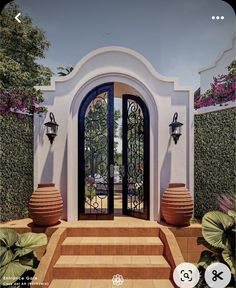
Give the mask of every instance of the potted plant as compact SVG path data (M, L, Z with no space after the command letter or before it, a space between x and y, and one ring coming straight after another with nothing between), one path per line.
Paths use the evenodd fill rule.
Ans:
M182 226L186 226L190 224L190 220L192 216L193 212L193 200L190 192L185 188L185 184L183 183L170 183L169 186L164 193L162 197L161 204L161 211L164 218L166 222L172 225Z
M63 208L63 201L60 192L56 189L55 184L51 183L47 184L38 184L38 188L32 193L29 203L29 214L35 224L39 226L51 226L57 224L61 216Z

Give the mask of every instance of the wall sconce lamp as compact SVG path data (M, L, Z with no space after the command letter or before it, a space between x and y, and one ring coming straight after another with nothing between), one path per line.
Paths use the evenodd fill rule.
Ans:
M50 122L48 122L44 124L46 127L46 134L48 137L51 144L53 143L54 139L57 135L58 127L59 125L56 123L54 115L51 111L49 115L50 119Z
M178 141L180 136L181 136L181 132L183 124L177 121L178 117L178 113L176 112L175 111L173 118L173 120L171 124L169 124L170 130L170 136L172 136L175 143L176 145Z

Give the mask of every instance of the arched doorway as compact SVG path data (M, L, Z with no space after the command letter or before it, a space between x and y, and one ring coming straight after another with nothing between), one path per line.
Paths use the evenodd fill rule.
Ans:
M35 149L34 164L34 185L36 189L38 183L47 182L48 172L53 171L53 179L63 196L64 204L63 219L70 221L78 220L78 199L80 188L78 181L79 170L78 131L78 113L82 103L90 91L104 83L121 83L134 89L122 89L122 94L137 95L144 101L148 109L150 121L150 176L149 203L151 220L160 220L160 201L162 193L170 182L181 182L186 184L190 191L194 192L193 177L193 154L193 127L193 91L190 87L186 87L179 84L176 78L165 77L159 74L147 59L135 51L124 47L111 46L97 49L91 52L78 62L72 73L64 77L52 77L50 86L36 87L41 90L48 110L54 113L60 126L56 142L51 146L42 128L45 119L38 116L34 118L34 145ZM168 126L176 111L181 115L181 122L184 123L181 139L177 146L171 141ZM49 153L53 155L52 162L48 160Z
M124 94L121 95L120 113L115 110L114 103L115 94L114 81L97 86L88 93L81 104L78 115L78 185L79 189L78 194L78 211L79 219L113 219L114 216L121 208L122 214L144 219L149 219L149 130L149 115L148 110L143 100L138 95ZM122 147L120 157L117 157L117 143L113 141L117 135L119 132L121 140L118 146ZM119 121L122 123L119 130Z

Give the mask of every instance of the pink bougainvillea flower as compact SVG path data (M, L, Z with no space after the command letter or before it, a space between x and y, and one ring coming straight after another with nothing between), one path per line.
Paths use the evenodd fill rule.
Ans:
M203 107L206 107L216 105L225 105L227 102L236 100L236 77L234 72L232 75L232 69L236 69L236 61L231 63L227 68L231 67L228 75L218 75L217 77L213 77L213 83L210 84L211 88L201 95L200 93L196 94L194 106L195 109L199 109Z
M42 106L42 109L39 109L40 105L44 100L42 96L37 91L33 90L32 89L32 93L30 92L19 89L13 89L9 91L0 92L0 114L3 115L7 115L13 113L19 113L18 118L21 119L25 116L23 115L26 114L41 113L47 111L47 108L44 106Z

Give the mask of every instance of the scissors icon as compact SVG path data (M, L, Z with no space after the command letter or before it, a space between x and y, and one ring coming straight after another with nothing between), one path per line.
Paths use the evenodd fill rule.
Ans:
M216 273L218 272L215 270L213 270L212 273L214 276L212 279L214 282L218 280L217 279L223 280L223 277L222 279L221 274L223 274L223 272Z

